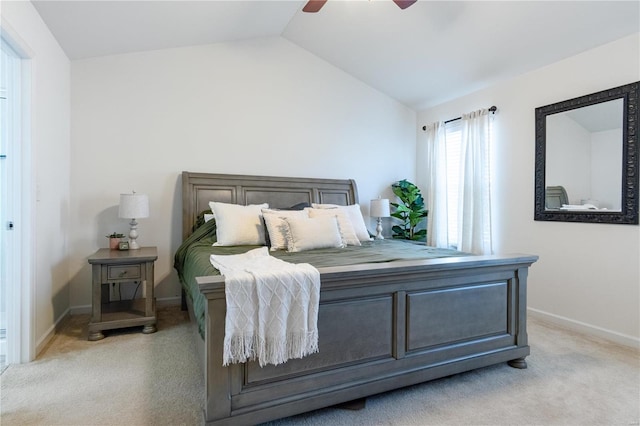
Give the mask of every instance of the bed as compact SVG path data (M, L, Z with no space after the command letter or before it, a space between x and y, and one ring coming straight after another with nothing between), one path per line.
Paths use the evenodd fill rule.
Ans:
M328 263L313 258L319 253L308 253L321 275L320 303L318 318L319 352L284 364L261 367L254 361L223 366L222 359L226 309L224 278L207 263L210 233L200 219L211 201L248 205L266 203L273 207L284 207L304 203L322 203L348 206L358 202L357 186L353 180L235 175L182 172L183 221L183 244L176 256L176 264L183 287L183 304L194 324L196 346L201 358L205 380L204 399L204 418L208 425L255 424L364 398L371 395L482 367L504 362L516 368L526 368L525 357L530 353L526 328L526 287L528 268L537 260L536 256L523 254L478 256L432 248L408 242L385 240L362 244L374 255L363 263L340 255L338 263ZM377 258L375 252L383 247L397 254L391 262ZM247 247L229 248L229 253L247 251ZM287 253L278 253L288 261Z

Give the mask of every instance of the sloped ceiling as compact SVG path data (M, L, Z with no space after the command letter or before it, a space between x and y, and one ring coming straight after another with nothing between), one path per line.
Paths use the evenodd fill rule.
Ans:
M460 96L628 35L640 32L640 1L437 1L421 0L403 11L390 0L329 0L318 14L301 12L306 1L151 1L76 1L35 0L31 1L71 60L132 52L276 36L283 37L413 109L420 110Z

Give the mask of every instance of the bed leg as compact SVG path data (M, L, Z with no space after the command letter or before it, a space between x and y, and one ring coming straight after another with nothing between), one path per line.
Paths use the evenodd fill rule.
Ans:
M358 399L339 404L335 406L336 408L350 410L361 410L365 408L366 408L366 398L362 398Z
M507 362L509 366L519 369L526 369L527 367L527 362L526 362L524 357L516 359L512 360L511 360Z

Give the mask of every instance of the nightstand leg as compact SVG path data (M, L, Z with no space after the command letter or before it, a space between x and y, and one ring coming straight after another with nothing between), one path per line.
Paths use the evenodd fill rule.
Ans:
M93 264L92 267L92 315L89 327L89 332L88 341L95 341L104 339L104 335L100 330L96 331L91 331L91 323L98 323L102 321L101 298L101 289L102 289L100 276L101 266Z
M101 340L105 338L104 334L100 331L96 331L94 332L90 332L88 338L89 341L96 341Z
M93 265L92 270L92 298L92 315L91 322L95 323L102 322L101 302L102 304L101 295L102 284L101 281L101 265Z
M155 299L154 294L154 285L155 281L154 274L154 267L153 262L147 262L145 265L145 277L146 279L144 284L145 292L145 315L148 317L152 316L155 317L156 315ZM145 334L155 333L157 330L155 322L154 324L145 325L142 332Z
M158 330L157 329L155 324L145 325L142 331L143 334L149 334L154 333Z

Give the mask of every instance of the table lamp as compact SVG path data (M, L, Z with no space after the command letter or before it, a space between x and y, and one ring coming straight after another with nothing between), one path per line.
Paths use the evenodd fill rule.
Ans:
M379 198L370 201L370 216L377 218L377 222L376 233L375 239L379 240L384 239L382 232L382 217L390 217L390 203L388 199L383 199Z
M138 194L134 191L130 194L120 194L119 217L123 218L131 219L130 226L129 241L129 249L139 249L140 247L136 240L138 238L137 227L137 223L136 219L149 217L149 207L148 196L144 194Z

